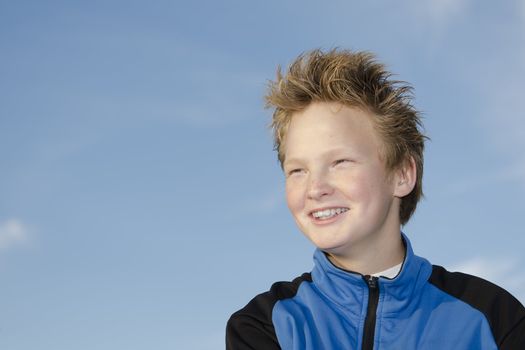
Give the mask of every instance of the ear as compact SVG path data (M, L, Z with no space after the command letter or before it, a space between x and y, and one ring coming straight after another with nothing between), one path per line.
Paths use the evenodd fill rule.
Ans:
M412 191L415 186L417 174L416 166L413 157L411 157L405 161L400 168L395 171L394 181L394 196L401 198L407 195Z

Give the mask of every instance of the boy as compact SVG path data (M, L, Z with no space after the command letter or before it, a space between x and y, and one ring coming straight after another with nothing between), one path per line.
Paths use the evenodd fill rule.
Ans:
M278 156L286 177L287 204L299 228L316 246L314 269L290 282L276 282L268 292L258 295L245 307L232 315L227 325L226 346L230 349L525 349L525 308L505 290L479 278L461 273L451 273L414 254L409 239L399 230L411 217L422 194L423 153L425 136L420 132L420 118L410 101L410 87L390 79L390 74L369 53L338 50L325 52L317 50L298 57L284 76L279 72L267 95L268 104L275 107L272 124Z

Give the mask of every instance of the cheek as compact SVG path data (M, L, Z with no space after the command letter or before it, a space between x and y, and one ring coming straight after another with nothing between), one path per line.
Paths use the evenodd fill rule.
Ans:
M379 171L377 172L371 172L359 178L356 182L357 186L353 186L353 195L362 203L371 209L378 210L382 210L383 205L389 201L390 195L390 189L385 181L385 179Z
M298 184L292 184L287 182L286 185L285 189L286 195L286 200L288 207L292 213L295 211L302 209L304 205L303 200L303 196L301 188Z
M347 176L338 180L338 187L344 194L346 198L351 200L360 202L365 201L372 197L372 195L376 189L374 185L374 180L371 176L371 174L365 173L355 173L350 176Z
M333 183L335 188L342 192L348 199L357 199L362 197L368 190L368 186L366 175L357 173L353 173L345 173L339 174L333 178Z

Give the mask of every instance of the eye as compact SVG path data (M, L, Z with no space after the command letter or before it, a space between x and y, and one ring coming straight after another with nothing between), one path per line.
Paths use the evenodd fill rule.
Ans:
M335 166L336 166L350 162L350 160L348 159L338 159L340 160L336 160L333 164Z
M287 176L291 176L293 175L302 173L305 170L301 168L296 168L294 169L293 169L287 172Z

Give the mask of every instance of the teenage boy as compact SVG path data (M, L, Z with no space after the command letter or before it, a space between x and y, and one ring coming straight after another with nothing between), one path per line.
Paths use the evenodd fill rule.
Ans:
M421 123L418 113L411 103L409 86L390 79L390 73L368 53L337 50L326 52L316 50L298 57L285 74L278 73L276 81L270 85L267 102L275 108L272 124L278 156L286 177L287 204L299 228L316 246L313 271L288 282L276 282L268 292L258 295L242 309L232 315L227 326L226 349L465 349L525 349L525 308L502 288L474 276L449 272L414 254L409 239L400 229L411 217L422 194L423 153L425 137L420 131Z

